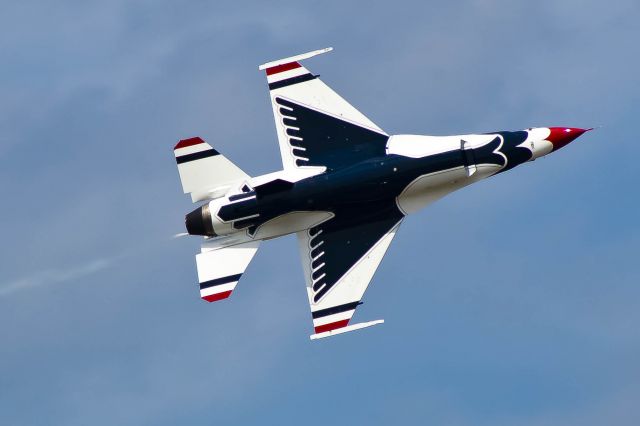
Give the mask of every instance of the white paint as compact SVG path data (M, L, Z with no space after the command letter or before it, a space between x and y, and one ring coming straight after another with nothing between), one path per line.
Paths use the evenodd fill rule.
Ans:
M550 134L550 128L533 128L528 131L528 137L526 142L529 144L529 149L531 149L533 154L532 160L539 158L548 154L553 150L553 144L546 139Z
M233 291L237 285L238 281L234 281L236 282L232 282L224 284L214 286L203 289L200 290L200 294L201 298L202 298L216 294L223 293L229 291Z
M290 70L281 72L276 74L268 75L267 78L268 84L272 83L290 78L292 78L309 73L307 69L303 67L299 67Z
M321 318L313 319L313 323L314 327L316 327L344 320L349 319L354 315L355 309L343 312L322 317Z
M200 143L198 144L189 146L181 148L175 149L174 152L176 158L182 156L191 154L204 151L212 148L209 144L205 143Z
M254 238L260 240L269 239L305 230L315 226L334 217L333 212L323 211L295 211L277 217L266 222L257 228Z
M312 51L294 56L289 57L273 61L260 65L258 69L263 70L279 65L295 62L306 59L325 53L332 51L334 49L331 47L321 49Z
M416 135L394 135L390 137L387 143L387 154L394 154L412 158L421 158L449 151L458 150L461 148L461 140L465 140L464 149L473 149L489 143L497 136L496 134L480 135L471 135L436 136Z
M221 154L196 160L177 165L184 193L191 193L192 201L196 202L219 197L224 195L234 184L249 179L249 176L229 160ZM195 146L199 152L206 149L213 149L207 142ZM192 147L186 147L176 151L186 150Z
M251 178L250 178L248 182L250 186L254 187L277 179L281 179L290 182L296 182L322 173L327 169L324 167L298 167L300 168L295 168L283 170Z
M252 241L247 243L218 250L207 251L196 255L196 262L198 277L198 281L201 283L215 279L221 278L243 273L256 253L260 245L260 241ZM201 292L201 296L219 293L223 291L232 291L238 283L233 282L213 287L209 290Z
M340 334L365 328L384 323L383 319L379 320L376 320L368 322L360 323L348 326L325 332L314 334L310 336L310 340L315 340L324 338Z

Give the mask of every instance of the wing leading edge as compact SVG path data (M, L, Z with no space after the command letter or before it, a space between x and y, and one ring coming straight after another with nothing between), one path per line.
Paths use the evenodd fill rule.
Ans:
M376 324L380 321L349 326L349 322L361 300L375 272L395 235L403 216L394 203L376 203L356 211L345 209L337 211L335 217L319 225L297 234L302 260L315 333L311 338L319 338Z

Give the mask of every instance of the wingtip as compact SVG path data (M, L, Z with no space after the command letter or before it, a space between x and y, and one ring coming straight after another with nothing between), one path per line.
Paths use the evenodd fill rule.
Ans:
M325 48L308 52L290 57L277 60L269 62L259 65L258 70L264 70L276 66L288 63L300 61L306 59L325 53L332 51L334 47L327 47Z
M385 323L383 319L376 320L362 323L355 324L348 326L338 328L331 330L313 334L314 335L310 335L310 340L316 340L348 332L370 327L376 325Z

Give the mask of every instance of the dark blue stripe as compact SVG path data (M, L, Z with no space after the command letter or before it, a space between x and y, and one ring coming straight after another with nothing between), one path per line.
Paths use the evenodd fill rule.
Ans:
M308 81L316 78L319 76L308 73L303 75L271 83L269 83L269 90L273 90L291 85Z
M214 149L212 148L207 150L181 156L176 158L177 164L181 164L187 162L218 155L220 154Z
M229 200L231 201L242 200L240 199L250 198L256 195L254 191L249 192L243 193L229 196Z
M312 318L315 319L330 315L344 312L355 309L359 305L363 302L353 302L328 308L312 312Z
M237 282L243 274L235 274L237 275L233 275L225 277L215 279L200 283L200 289L202 290L211 287L232 282Z

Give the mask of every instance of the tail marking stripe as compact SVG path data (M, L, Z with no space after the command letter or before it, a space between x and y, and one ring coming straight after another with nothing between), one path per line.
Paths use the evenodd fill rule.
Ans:
M212 302L228 298L232 292L233 291L225 291L227 292L216 293L211 295L205 296L202 297L202 299L208 302Z
M204 141L199 137L195 137L193 138L192 138L181 140L178 143L174 148L174 150L204 143Z
M320 333L333 330L347 326L349 322L349 319L345 319L347 320L343 320L331 323L318 326L314 328L315 332L316 333Z
M359 305L363 302L358 301L354 302L336 306L312 312L312 318L315 319L351 310L353 310Z
M271 83L269 83L269 90L273 90L285 87L291 85L301 83L315 79L319 76L310 74L312 73L307 73L299 76L286 79Z
M302 66L297 62L289 62L291 63L287 63L279 65L269 68L266 69L266 73L268 76L287 71L299 68Z
M200 288L201 290L207 288L215 286L232 282L236 282L239 281L239 280L242 275L242 273L238 274L237 274L224 277L218 278L200 283Z
M176 157L177 164L181 164L187 162L198 160L200 159L215 156L220 154L214 148L194 153L185 155L184 156Z

